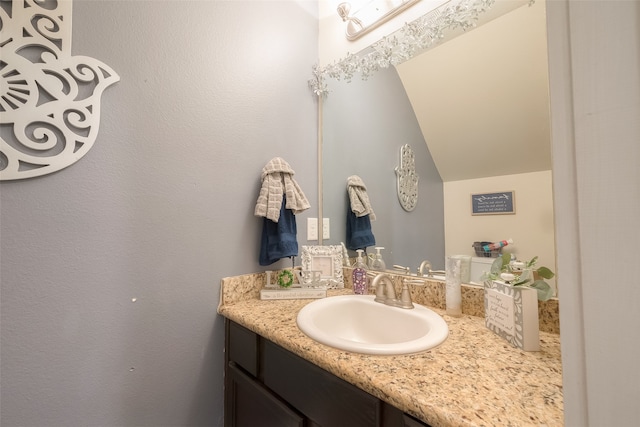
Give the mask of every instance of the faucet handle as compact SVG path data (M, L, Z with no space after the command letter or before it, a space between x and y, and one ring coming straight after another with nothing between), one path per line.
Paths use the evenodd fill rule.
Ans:
M393 268L397 270L403 270L405 274L410 274L410 267L407 267L399 265L393 265Z
M403 285L402 287L400 300L398 302L398 306L402 308L409 309L414 308L410 291L408 285L412 281L408 280L403 280Z

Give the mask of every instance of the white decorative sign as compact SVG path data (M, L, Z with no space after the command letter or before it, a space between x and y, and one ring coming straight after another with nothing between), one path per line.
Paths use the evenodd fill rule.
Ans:
M264 289L260 290L260 300L273 300L296 299L316 299L325 298L327 295L327 289L321 289L297 288L295 289L284 289L280 290L272 289Z
M411 211L416 207L418 199L418 187L419 177L415 168L415 155L410 145L406 144L400 148L400 164L395 170L397 177L397 190L399 201L404 210Z
M89 57L71 55L72 13L72 0L49 1L27 0L12 0L11 2L1 1L0 9L0 180L11 180L35 177L55 172L73 164L85 155L95 142L99 130L101 94L105 89L121 79L108 65Z
M517 287L498 281L487 281L485 285L484 295L485 305L485 326L514 346L526 351L536 351L540 350L539 339L538 306L537 290L525 287Z

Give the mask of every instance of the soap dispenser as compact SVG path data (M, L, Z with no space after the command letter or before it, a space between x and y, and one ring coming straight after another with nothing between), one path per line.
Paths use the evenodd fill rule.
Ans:
M360 295L367 294L368 287L367 286L367 275L366 273L367 267L363 257L363 250L358 248L357 253L357 258L354 264L354 267L352 275L353 283L353 287L354 293Z
M371 263L370 268L373 270L381 271L383 272L386 270L386 266L381 254L381 250L385 249L383 248L385 247L375 247L376 253Z

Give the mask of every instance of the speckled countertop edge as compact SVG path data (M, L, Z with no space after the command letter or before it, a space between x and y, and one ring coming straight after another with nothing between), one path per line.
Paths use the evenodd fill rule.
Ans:
M563 401L559 335L540 332L541 352L525 352L514 348L486 328L482 318L468 315L458 318L448 317L441 308L430 307L443 316L449 327L449 338L437 348L416 354L396 356L373 356L341 351L316 342L301 332L296 325L296 317L299 310L312 300L259 301L260 278L256 274L222 279L219 313L358 387L435 427L446 426L563 426ZM349 289L328 291L330 296L351 293Z

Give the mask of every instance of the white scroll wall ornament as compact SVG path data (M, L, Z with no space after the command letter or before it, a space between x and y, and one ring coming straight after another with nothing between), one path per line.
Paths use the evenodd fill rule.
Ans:
M0 180L13 180L40 176L58 171L74 163L84 156L94 144L98 133L100 118L100 103L102 92L121 78L107 65L88 56L71 56L72 12L72 0L14 0L0 2Z
M418 199L418 185L419 177L416 172L415 167L415 157L412 149L407 143L400 148L400 164L395 170L397 177L397 191L400 204L407 211L411 211L416 207Z

